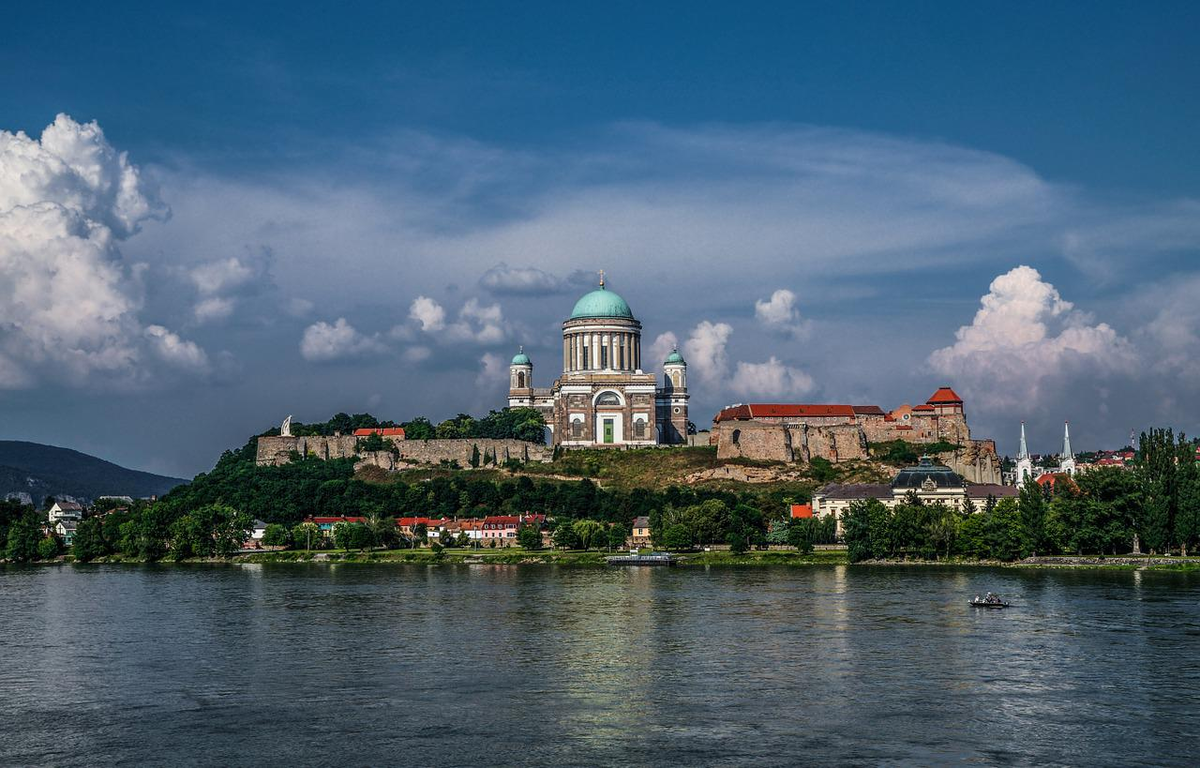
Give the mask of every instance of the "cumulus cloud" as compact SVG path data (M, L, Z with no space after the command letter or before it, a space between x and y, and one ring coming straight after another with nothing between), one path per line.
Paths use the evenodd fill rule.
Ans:
M787 289L780 289L773 292L770 298L765 300L759 300L755 302L755 316L759 323L768 329L795 338L800 338L807 333L807 324L802 321L794 292Z
M433 299L423 296L418 296L410 305L409 317L419 323L422 330L428 333L435 333L445 328L445 310L438 302Z
M209 368L209 362L207 354L195 343L181 339L178 335L159 325L150 325L145 330L145 337L151 341L152 347L160 358L173 366L193 372L206 372Z
M447 314L443 306L435 300L424 296L419 296L410 306L409 317L419 325L422 332L449 342L467 342L487 345L503 341L509 336L501 306L497 304L483 305L475 298L468 299L459 310L456 321L447 324ZM389 333L392 337L401 340L408 340L412 338L411 330L402 326L397 326Z
M711 386L721 385L728 372L726 346L733 329L729 324L721 322L701 321L692 331L684 346L684 355L694 376L702 383Z
M993 280L971 324L958 329L954 345L933 351L928 360L933 369L958 383L988 406L1036 405L1050 383L1062 384L1083 377L1133 370L1137 361L1130 343L1105 322L1094 323L1091 317L1062 298L1054 286L1043 280L1039 272L1028 266L1019 266Z
M814 388L814 381L808 374L797 368L786 365L772 355L766 362L760 363L738 362L729 388L735 393L744 396L795 397L810 393Z
M508 367L504 359L495 353L485 353L480 359L480 370L476 380L476 387L483 391L494 390L499 386L498 382L508 382Z
M311 325L305 330L300 345L300 350L303 357L312 362L325 362L387 352L387 348L377 338L363 335L344 318L339 318L332 324L322 321Z
M649 356L643 359L643 367L649 370L657 370L658 367L672 351L678 348L678 340L675 333L668 331L658 335L648 349Z
M0 386L27 387L50 375L58 382L78 386L95 382L112 385L144 384L154 378L155 360L194 371L207 367L207 356L195 344L158 325L143 326L139 316L144 301L138 271L124 263L118 244L138 232L145 221L166 219L170 213L126 156L111 147L97 123L81 124L62 114L36 140L23 133L0 132L0 367Z

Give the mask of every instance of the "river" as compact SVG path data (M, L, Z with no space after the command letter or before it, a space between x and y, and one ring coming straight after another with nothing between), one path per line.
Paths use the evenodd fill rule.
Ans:
M575 569L546 566L276 565L0 567L0 764L321 765L826 765L831 764L1196 765L1200 722L1200 573L926 567L684 568ZM965 601L990 588L1016 603L1008 610L973 609Z

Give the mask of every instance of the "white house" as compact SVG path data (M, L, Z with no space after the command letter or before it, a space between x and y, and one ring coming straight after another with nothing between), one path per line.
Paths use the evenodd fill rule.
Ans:
M72 501L56 501L48 511L48 522L53 523L59 520L73 520L77 521L82 519L83 507L79 504Z

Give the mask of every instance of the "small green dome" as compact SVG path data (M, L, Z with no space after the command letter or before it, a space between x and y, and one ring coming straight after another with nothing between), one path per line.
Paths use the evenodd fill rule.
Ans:
M529 357L524 353L522 348L517 355L515 355L512 359L511 365L531 365Z
M664 364L686 364L686 362L677 349L668 356L664 362Z
M618 294L601 287L591 292L578 299L569 319L614 317L634 319L633 314L628 304Z

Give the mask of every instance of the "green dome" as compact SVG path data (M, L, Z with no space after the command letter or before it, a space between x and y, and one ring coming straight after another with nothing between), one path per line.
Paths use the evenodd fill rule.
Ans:
M531 363L529 358L522 350L512 358L511 365L530 365Z
M664 362L664 364L686 364L684 359L677 349L668 356Z
M634 319L632 312L628 304L617 294L602 287L581 297L574 306L570 319L614 317Z

